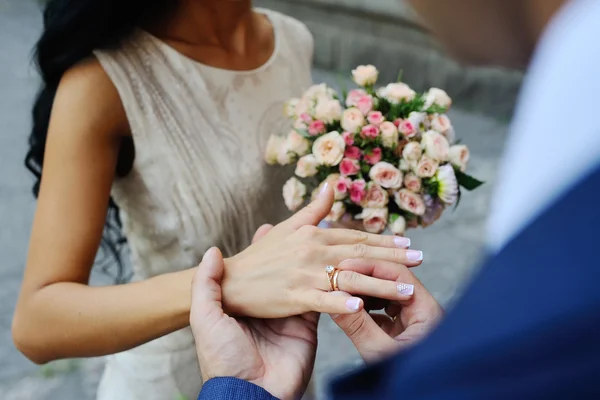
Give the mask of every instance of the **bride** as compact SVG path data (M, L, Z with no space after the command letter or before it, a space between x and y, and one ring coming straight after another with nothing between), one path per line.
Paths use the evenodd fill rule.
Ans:
M350 263L338 277L341 290L395 300L400 296L393 281L385 281L385 272L398 264L417 265L420 261L407 261L408 240L339 229L323 230L314 227L331 207L331 189L325 189L316 203L269 231L259 243L248 247L256 230L261 237L268 228L258 228L267 222L280 222L287 217L279 194L286 174L265 165L262 158L268 136L289 129L282 112L284 100L300 94L309 86L313 41L304 24L274 11L253 9L250 0L49 0L45 10L43 31L36 54L43 81L33 112L33 124L26 164L38 179L33 191L39 195L24 280L13 323L13 337L18 348L34 362L45 363L59 358L109 356L97 397L102 400L139 399L173 399L181 395L192 397L198 393L198 370L192 336L189 330L190 286L194 268L208 248L218 245L228 258L224 284L225 306L230 314L275 318L307 312L350 313L362 308L362 300L354 297L347 302L329 293L324 266L353 258L364 258L364 263ZM89 287L90 272L101 241L112 245L119 239L106 233L121 227L132 253L133 278L130 283L105 287ZM371 276L376 266L382 280Z

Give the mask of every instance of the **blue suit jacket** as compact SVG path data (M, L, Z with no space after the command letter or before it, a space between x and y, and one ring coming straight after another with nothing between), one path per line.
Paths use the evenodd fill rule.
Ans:
M597 169L517 235L500 253L488 260L468 290L439 327L423 342L411 350L335 382L332 386L331 398L348 400L363 399L565 399L600 398L600 168ZM272 396L250 384L226 378L208 381L199 399L222 399L273 400ZM240 391L221 395L235 386Z

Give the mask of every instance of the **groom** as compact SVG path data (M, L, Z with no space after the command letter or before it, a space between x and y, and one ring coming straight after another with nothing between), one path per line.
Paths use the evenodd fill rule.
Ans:
M456 56L473 63L487 63L528 68L498 184L489 225L489 259L459 303L424 341L410 349L406 347L429 328L435 308L423 287L415 287L414 302L393 307L398 319L380 325L367 313L333 317L368 362L401 351L394 356L333 384L332 399L505 399L600 398L600 262L598 254L600 233L600 126L597 121L600 78L600 0L410 0L413 6ZM210 252L198 272L194 290L194 312L191 323L197 339L197 349L207 380L199 398L218 400L292 398L301 393L312 368L310 359L315 316L307 315L267 327L255 322L236 321L221 314L219 279L223 267L217 250Z

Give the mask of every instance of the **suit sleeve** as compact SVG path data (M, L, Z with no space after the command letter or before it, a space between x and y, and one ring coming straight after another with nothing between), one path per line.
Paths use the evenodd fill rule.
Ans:
M221 377L211 379L204 384L197 400L279 400L261 387L246 381L231 377Z

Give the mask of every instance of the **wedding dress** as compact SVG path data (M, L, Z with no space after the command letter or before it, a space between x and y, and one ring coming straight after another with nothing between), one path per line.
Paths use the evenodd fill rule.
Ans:
M283 114L284 102L290 98L300 96L310 83L313 43L311 35L302 23L274 11L259 10L269 18L275 33L275 52L264 65L252 71L237 72L206 66L188 58L147 32L139 31L119 48L111 51L96 51L95 55L118 90L128 118L135 146L135 161L131 173L114 183L112 193L122 212L123 228L130 246L135 280L143 280L157 275L195 267L208 247L218 246L226 256L236 254L250 244L254 232L263 223L276 223L288 215L281 196L281 187L290 173L283 168L266 166L262 158L270 134L287 134L291 126ZM195 399L200 389L201 382L192 335L189 328L168 335L131 350L107 357L106 368L98 390L98 400L158 400Z

